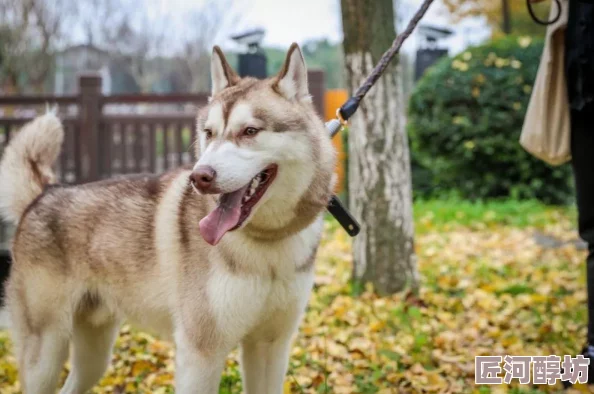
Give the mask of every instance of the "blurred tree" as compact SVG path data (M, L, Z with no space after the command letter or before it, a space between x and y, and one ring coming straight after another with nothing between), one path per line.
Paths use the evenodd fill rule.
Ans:
M227 26L236 24L239 17L239 13L234 11L233 0L208 0L202 7L191 12L187 16L186 22L189 27L185 30L185 34L182 38L183 43L181 52L177 59L180 66L185 68L190 79L187 83L191 91L198 92L206 92L210 91L210 81L209 72L204 72L210 70L210 58L213 45L218 34ZM193 26L198 26L201 28L193 28Z
M325 71L325 80L326 88L331 89L344 88L346 85L344 75L344 58L342 46L338 43L334 44L325 39L311 40L303 43L302 48L306 63L309 69L319 68ZM267 57L267 71L268 75L273 75L281 68L286 56L286 48L268 48L263 48Z
M44 90L44 85L53 69L55 50L59 42L63 40L68 26L72 21L74 4L76 0L0 0L0 51L2 59L0 66L0 86L5 94L14 94L23 93L26 87L35 92L40 92Z
M176 80L175 73L185 78L183 91L209 91L209 74L210 54L217 34L237 18L238 13L229 11L234 0L209 0L185 13L180 20L173 21L168 15L161 15L157 18L149 18L145 8L139 7L135 0L81 0L79 4L80 14L86 37L86 43L99 46L125 63L144 92L150 91L156 86L163 83L162 79L168 76ZM174 32L171 25L178 25Z
M325 70L326 87L330 89L343 88L346 86L344 74L344 58L343 49L340 44L333 44L326 39L308 41L304 43L303 48L304 56L309 68L317 68Z
M136 3L129 0L78 0L76 10L77 18L83 37L83 43L92 47L100 48L108 53L113 64L120 68L127 69L143 92L149 91L161 77L158 66L161 59L159 57L165 46L166 29L170 24L167 15L162 15L156 20L149 18L144 7L139 7ZM116 87L116 91L120 88Z
M126 70L145 93L161 83L163 78L178 73L185 79L184 91L207 91L209 87L208 67L211 48L217 34L237 18L236 5L240 0L207 0L189 11L176 21L172 20L170 14L162 14L157 17L149 15L148 7L140 6L136 0L0 0L0 87L4 94L17 94L29 91L40 93L53 80L55 59L59 51L73 44L84 44L107 53L106 63Z
M517 0L444 0L444 3L453 16L455 22L463 18L471 16L484 16L489 24L493 29L494 35L511 34L538 36L544 36L545 28L535 23L531 18L526 7L526 2ZM533 8L537 14L546 19L550 5L550 1L537 4L533 4Z
M405 107L402 91L402 78L398 59L394 59L385 72L366 96L358 112L352 119L349 131L349 186L350 206L355 216L361 221L362 231L354 240L354 279L358 282L372 282L379 293L386 294L402 290L408 285L416 288L418 279L414 249L410 157L406 132ZM390 47L395 36L393 0L341 0L347 82L351 92L360 86L378 61L385 50Z

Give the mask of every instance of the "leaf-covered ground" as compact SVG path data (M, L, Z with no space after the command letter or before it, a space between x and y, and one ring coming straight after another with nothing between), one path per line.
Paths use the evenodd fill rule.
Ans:
M329 220L317 265L316 288L292 352L285 393L505 393L535 393L561 391L561 386L521 387L517 385L482 387L474 386L474 357L478 355L528 355L573 354L582 347L586 332L585 252L577 241L573 210L564 208L548 208L532 202L505 202L486 204L474 204L458 201L416 203L415 208L417 237L416 244L422 283L418 295L404 294L383 298L373 295L370 288L358 288L349 282L351 268L350 239ZM174 373L173 362L174 350L170 344L125 326L122 330L111 366L95 393L171 393ZM0 394L20 392L8 334L0 332ZM236 353L229 357L221 385L221 393L241 393L241 386ZM582 386L573 390L586 392L588 388Z

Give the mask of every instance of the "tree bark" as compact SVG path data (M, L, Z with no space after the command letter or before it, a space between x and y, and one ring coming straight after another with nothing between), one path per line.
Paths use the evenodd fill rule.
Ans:
M403 99L401 74L398 59L394 59L383 75L365 97L360 108L351 120L349 132L349 205L354 215L360 220L362 231L354 240L353 250L354 256L353 278L360 283L372 282L377 293L388 294L403 290L406 286L417 287L418 278L414 245L410 159L406 130L405 109L406 105ZM391 44L395 36L393 0L341 0L345 59L348 84L352 93L361 85L383 53Z

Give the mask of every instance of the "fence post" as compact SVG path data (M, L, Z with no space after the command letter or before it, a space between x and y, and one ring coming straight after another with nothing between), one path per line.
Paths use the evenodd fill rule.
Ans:
M320 116L324 117L325 105L325 79L324 70L319 70L313 69L308 71L308 79L309 91L312 96L313 100L314 106ZM330 119L324 119L325 121Z
M76 180L79 182L87 182L94 181L99 179L99 162L100 158L98 153L99 149L99 125L101 120L102 112L101 94L102 81L100 76L96 74L87 74L79 76L80 107L80 112L79 149L81 149L81 153L82 179Z

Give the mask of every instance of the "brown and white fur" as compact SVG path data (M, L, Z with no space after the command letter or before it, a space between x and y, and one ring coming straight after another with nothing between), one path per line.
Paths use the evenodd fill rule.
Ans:
M18 223L12 249L14 261L7 287L7 303L24 394L54 393L71 343L71 369L61 394L81 394L92 388L103 375L109 363L114 340L124 319L174 340L176 347L176 393L216 394L227 354L240 344L244 388L247 394L281 394L288 363L291 343L307 303L313 283L313 262L322 232L322 213L331 195L334 152L323 123L315 113L308 91L306 66L298 46L294 43L278 76L266 80L242 79L231 69L217 46L212 55L212 101L197 115L198 161L193 169L178 169L159 176L141 175L75 186L50 185L53 179L51 167L58 154L63 137L62 125L54 115L47 114L26 125L8 146L0 166L0 207L5 217ZM199 194L188 180L200 166L211 166L217 174L213 189L225 194L244 186L270 164L278 165L277 175L241 227L228 233L213 247L202 238L199 221L217 206L217 194ZM246 128L255 128L258 133L245 133Z

